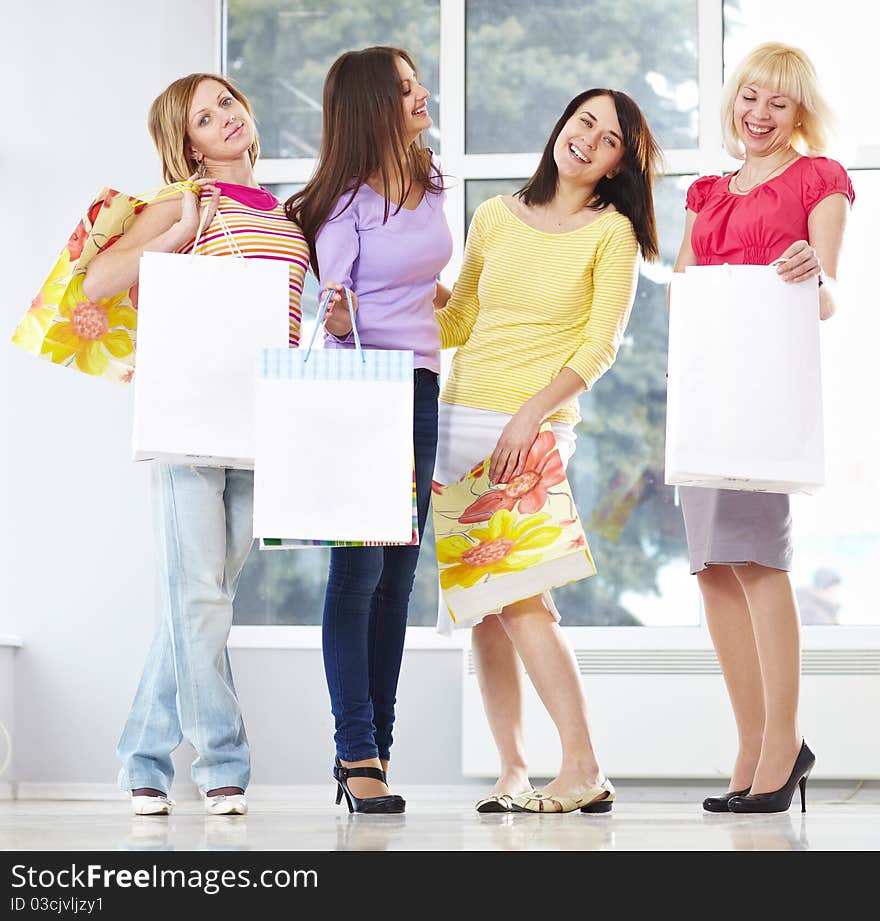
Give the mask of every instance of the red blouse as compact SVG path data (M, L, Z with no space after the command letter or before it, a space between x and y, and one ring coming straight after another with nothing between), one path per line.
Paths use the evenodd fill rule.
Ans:
M766 265L777 259L795 240L808 240L808 216L817 203L829 195L839 193L846 195L851 205L854 201L854 190L846 170L837 162L828 158L803 156L777 176L759 185L743 196L729 191L730 176L706 176L698 179L688 188L686 208L698 214L692 229L691 244L699 265L740 264Z

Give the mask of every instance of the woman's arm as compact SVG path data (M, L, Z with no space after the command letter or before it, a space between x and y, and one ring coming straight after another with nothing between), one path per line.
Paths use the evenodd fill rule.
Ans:
M464 345L469 338L479 312L478 286L483 266L483 254L485 238L484 219L484 209L482 205L475 213L468 232L461 271L448 297L442 300L446 288L438 283L434 302L436 319L440 328L441 348L450 348Z
M833 287L837 277L838 263L849 207L849 203L845 195L837 192L824 198L815 205L808 217L808 232L810 245L814 248L821 267L823 283L819 289L820 307L820 319L824 321L833 315L836 309Z
M348 208L328 220L317 233L315 248L319 269L323 280L320 295L328 289L336 292L330 298L324 320L324 328L333 337L343 339L352 333L352 325L344 290L348 288L352 295L353 308L357 311L357 297L352 288L352 274L354 265L359 256L360 238L356 205L354 201Z
M687 267L699 265L692 247L692 232L697 213L687 208L686 213L686 220L683 237L673 271L676 273L684 272ZM667 307L669 307L671 285L667 285L666 295L667 303Z
M193 238L199 225L200 208L194 191L184 190L178 195L151 203L133 220L128 230L113 246L94 257L88 265L83 283L83 292L89 300L94 302L113 296L135 284L138 278L140 256L146 251L163 252L175 252ZM206 213L205 225L209 224L216 210L220 192L212 179L198 180L200 187L212 190L213 194L201 213Z
M589 390L614 362L631 312L638 280L638 244L629 222L618 226L600 244L596 254L593 270L593 286L592 301L582 343L564 365L578 373L585 383L585 389Z
M448 302L452 294L451 290L437 280L435 291L435 297L433 303L434 309L437 310L442 309Z
M506 482L522 473L528 453L538 434L541 425L546 419L581 393L586 389L583 379L574 371L564 367L551 383L525 402L504 428L500 436L490 462L489 478L492 483Z

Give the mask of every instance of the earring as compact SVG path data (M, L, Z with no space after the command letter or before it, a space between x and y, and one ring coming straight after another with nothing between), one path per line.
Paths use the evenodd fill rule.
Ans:
M203 157L198 162L198 166L197 171L199 178L206 178L207 168Z

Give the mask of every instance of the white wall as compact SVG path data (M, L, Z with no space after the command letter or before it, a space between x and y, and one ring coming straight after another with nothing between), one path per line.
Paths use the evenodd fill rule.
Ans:
M160 184L158 162L145 125L150 101L172 80L188 72L218 68L218 0L108 0L11 2L3 0L0 24L5 43L0 68L4 90L0 136L0 199L3 209L0 243L4 283L0 320L0 360L5 385L0 420L8 439L0 457L3 581L0 632L19 635L25 643L15 656L15 780L26 783L114 783L117 767L114 751L156 621L148 465L130 462L131 390L36 360L7 341L92 196L104 185L135 194ZM232 661L254 753L254 783L309 783L327 780L332 759L332 729L320 655L318 650L235 650ZM395 772L398 779L424 783L460 781L461 654L454 652L408 652L401 677ZM0 663L0 712L12 711L9 652ZM185 745L175 760L185 784L190 753Z
M12 789L10 779L13 775L14 768L13 763L14 752L11 742L14 732L14 690L13 673L16 648L10 644L0 634L0 728L0 788L0 799L10 797Z
M6 486L1 555L7 570L2 580L7 593L0 611L0 633L18 634L25 640L16 664L16 771L18 780L112 781L115 773L114 746L155 621L147 466L129 462L131 390L38 361L10 344L8 338L91 198L104 184L135 194L162 181L145 121L149 104L169 81L187 72L216 69L216 0L167 0L10 3L4 0L0 32L5 38L0 64L4 97L0 151L3 215L0 237L4 280L0 353L5 384L2 423L8 439L0 473Z

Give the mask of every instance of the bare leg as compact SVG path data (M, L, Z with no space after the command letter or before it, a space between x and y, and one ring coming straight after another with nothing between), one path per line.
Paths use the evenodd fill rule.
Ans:
M519 658L498 617L492 614L472 629L472 651L486 715L501 760L501 768L498 780L492 789L493 794L518 794L531 789L526 760L523 727L523 673Z
M559 732L562 749L562 764L558 776L543 789L548 793L562 797L578 797L599 784L603 778L593 749L588 726L586 702L574 653L565 635L543 603L539 595L505 607L501 616L503 626L525 666L531 680Z
M752 786L752 793L770 792L780 788L787 781L802 742L797 723L800 670L800 628L797 608L788 573L784 571L754 564L737 569L736 574L748 602L760 666L764 699L765 719L762 747Z
M739 746L728 791L741 790L751 787L760 754L764 728L764 699L760 666L747 598L735 574L735 570L746 568L721 565L713 565L698 573L697 577L704 605L708 627L722 671L736 722Z

